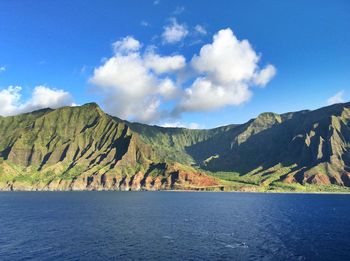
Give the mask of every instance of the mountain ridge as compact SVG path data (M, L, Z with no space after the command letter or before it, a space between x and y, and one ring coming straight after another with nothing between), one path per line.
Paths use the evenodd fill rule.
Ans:
M164 127L126 121L107 114L95 103L89 103L81 106L52 109L48 108L14 116L0 117L0 190L164 190L173 189L206 190L279 191L347 191L350 186L350 144L350 103L337 104L314 110L305 110L280 114L269 112L263 113L243 124L232 124L209 129L193 129Z

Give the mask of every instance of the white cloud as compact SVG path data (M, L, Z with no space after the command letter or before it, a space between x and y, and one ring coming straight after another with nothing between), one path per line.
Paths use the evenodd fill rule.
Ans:
M327 104L330 105L338 103L342 103L345 102L344 96L345 92L343 90L336 93L336 94L327 99Z
M121 53L125 52L126 53L138 51L141 47L141 43L139 41L132 37L131 36L127 36L127 37L113 43L112 45L116 53Z
M138 53L132 53L134 54L122 55L118 55L110 58L102 65L94 70L94 74L90 81L97 86L98 91L105 97L105 102L107 111L122 118L126 118L133 117L137 119L142 118L141 114L148 109L148 105L145 101L145 97L155 94L157 90L156 85L156 80L144 65L142 59Z
M166 43L172 44L180 41L185 38L188 34L188 32L187 28L185 24L178 24L175 18L171 19L171 24L164 27L164 32L162 33L162 37L165 44Z
M191 63L193 67L201 76L196 79L191 86L185 90L185 94L175 110L176 114L185 111L203 111L214 110L229 105L239 105L249 100L251 96L250 86L255 85L265 86L275 73L275 69L271 64L260 71L258 64L260 58L255 52L247 40L238 40L230 28L218 32L213 38L213 43L205 45L200 49L200 54L193 57Z
M188 123L183 123L179 121L176 121L172 122L166 122L160 125L161 127L172 128L179 128L196 129L200 129L202 128L200 124L194 122Z
M183 68L184 67L186 63L185 58L181 55L167 56L163 57L153 52L150 52L146 54L145 59L145 63L147 67L152 69L155 73L160 74L168 72L176 71Z
M159 92L164 98L168 100L173 99L179 96L180 95L180 91L179 88L177 88L172 80L168 78L162 80L159 85Z
M197 33L204 35L208 34L207 33L206 29L202 26L198 24L199 25L194 26L196 27L194 28Z
M230 29L224 29L214 35L212 43L202 46L198 55L194 55L190 63L186 64L186 58L180 54L165 56L158 54L155 46L148 46L144 49L139 41L129 35L113 44L114 54L109 58L104 59L101 65L95 68L90 80L95 86L95 91L104 98L104 106L108 113L126 119L150 123L164 122L165 118L172 121L186 111L209 111L218 109L226 106L239 105L251 99L253 86L265 86L276 73L275 67L270 64L263 68L259 67L260 56L256 53L247 40L238 40ZM174 19L173 25L180 26Z
M0 66L0 73L3 72L7 71L6 70L6 67L4 66Z
M275 75L276 74L276 70L274 66L269 64L263 69L256 73L256 74L253 80L256 85L264 87Z
M105 89L109 89L118 86L118 90L125 94L136 97L138 96L142 97L146 94L150 92L155 84L154 77L150 74L145 66L144 67L143 61L139 53L131 53L133 54L121 55L119 54L110 58L101 66L95 69L93 79L92 77L91 82Z
M72 99L71 95L67 92L63 90L52 89L48 87L40 85L41 86L36 86L33 91L31 99L26 103L24 104L22 109L25 111L30 111L43 108L56 108L69 105L69 106L72 105Z
M157 120L161 117L159 110L160 101L158 98L154 97L153 98L149 98L147 104L143 104L143 106L139 108L140 113L139 114L137 117L138 120L142 122L151 122Z
M0 90L0 105L1 103L0 110L0 115L5 116L12 115L16 114L17 108L17 103L19 102L20 96L21 87L17 86L10 86L6 89L4 89Z
M9 86L8 88L0 90L0 104L3 104L0 108L0 115L4 116L15 115L21 113L28 112L44 108L56 108L64 106L69 106L73 105L72 98L68 92L61 90L52 89L48 87L44 86L36 86L33 91L31 97L26 102L21 102L21 92L22 88L19 86Z
M238 105L246 101L248 101L251 96L251 92L246 84L238 83L234 86L222 85L216 85L211 81L205 78L197 78L190 88L185 89L185 94L184 94L180 103L175 111L176 114L185 111L209 111L213 110L229 105Z
M104 101L107 111L112 114L120 117L143 122L148 122L155 121L163 115L159 110L161 99L169 99L175 96L177 88L172 80L167 77L163 78L158 76L158 74L172 72L181 68L184 66L185 60L183 56L161 56L151 51L147 51L143 55L138 48L129 48L126 50L133 50L126 53L125 48L115 48L115 55L108 59L100 66L95 68L93 76L90 78L90 82L96 86L96 90L105 98ZM125 37L131 42L140 42L130 37ZM124 46L123 43L117 46ZM141 47L141 44L136 45Z
M224 30L220 30L213 38L213 43L205 45L201 48L199 56L195 55L192 60L193 67L200 73L207 73L209 77L217 83L221 83L224 84L234 82L239 82L250 79L255 72L259 58L252 48L247 40L239 41L230 29L226 29Z

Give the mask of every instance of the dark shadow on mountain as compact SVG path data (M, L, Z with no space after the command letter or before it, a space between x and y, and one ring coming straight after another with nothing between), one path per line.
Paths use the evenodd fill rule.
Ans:
M234 139L243 131L246 125L226 133L222 133L202 142L186 147L186 152L193 157L202 168L213 171L232 171L242 173L247 173L259 167L267 169L280 163L284 166L288 166L294 164L298 164L299 168L316 166L321 160L317 160L317 140L312 140L312 146L308 147L305 142L307 134L312 130L316 132L316 137L322 137L327 143L331 135L332 116L340 116L345 105L344 104L338 104L308 112L296 113L291 117L283 122L275 125L251 136L241 144L233 143ZM330 158L331 151L328 144L325 144L323 153L325 153L323 160ZM203 164L203 160L213 155L219 155L205 164ZM350 137L350 132L348 128L344 132L347 137Z

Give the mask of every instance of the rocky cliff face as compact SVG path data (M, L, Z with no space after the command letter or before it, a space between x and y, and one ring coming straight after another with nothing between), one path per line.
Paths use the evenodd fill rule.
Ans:
M241 182L240 190L255 190L259 187L269 188L291 184L332 185L350 187L350 104L339 104L312 111L305 111L284 114L264 113L244 124L225 126L209 130L191 130L180 128L165 128L129 122L107 115L95 103L82 106L61 108L56 110L47 109L10 117L0 117L0 190L131 190L208 189L221 190L231 186L229 182Z
M162 139L157 139L155 135L150 135L145 127L141 131L139 126L135 130L141 137L145 137L154 144L160 143L164 146L171 146L171 143L166 141L181 140L177 144L187 140L179 151L190 157L192 164L196 164L202 168L213 172L222 171L240 173L244 180L252 180L260 185L278 183L295 184L336 185L349 187L350 157L349 151L350 137L350 102L326 107L313 111L304 111L282 114L264 113L244 124L238 125L230 125L210 130L198 130L191 137L196 139L190 141L187 133L179 130L175 133L162 129ZM168 134L171 139L163 138ZM129 127L134 129L133 124Z
M144 142L124 123L116 120L106 114L95 104L88 104L80 107L64 108L56 110L48 110L12 117L0 118L0 131L3 138L0 143L1 171L0 188L4 190L137 190L184 189L188 187L200 187L206 185L218 185L216 180L190 168L186 172L174 164L168 165L165 157L161 157L151 145ZM149 175L155 171L158 175Z
M215 190L222 190L223 188L218 180L203 173L197 172L186 171L174 168L169 169L166 167L160 171L162 171L162 173L155 176L151 175L149 171L145 173L140 171L134 175L124 176L98 173L91 175L84 173L72 179L68 179L58 178L45 182L38 181L38 182L31 183L15 180L1 184L0 190L11 191L43 191L92 190L109 190L130 191L149 190L147 191L166 190L206 190L210 189Z
M232 147L228 149L207 163L207 167L213 170L229 170L259 176L270 176L275 175L275 180L291 183L327 185L332 184L343 186L349 186L350 146L350 104L338 104L313 111L305 111L293 114L272 116L262 115L246 126L242 132L232 138ZM289 171L285 172L285 168L281 173L282 167L288 167Z

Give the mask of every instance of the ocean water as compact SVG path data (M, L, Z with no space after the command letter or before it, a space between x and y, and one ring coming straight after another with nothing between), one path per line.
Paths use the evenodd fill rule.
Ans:
M180 260L350 260L350 195L227 193L169 192L1 192L0 197L0 260Z

